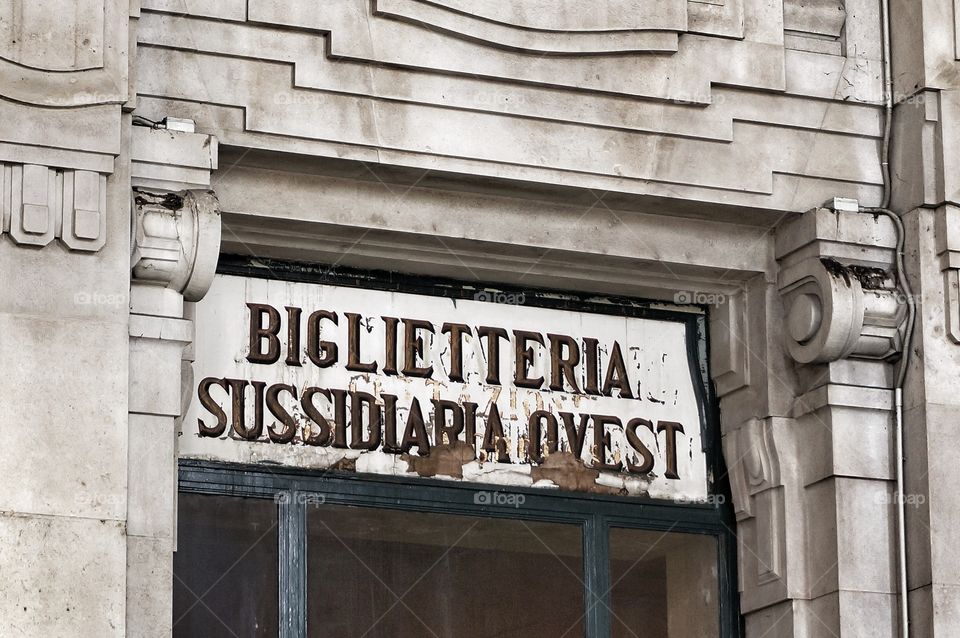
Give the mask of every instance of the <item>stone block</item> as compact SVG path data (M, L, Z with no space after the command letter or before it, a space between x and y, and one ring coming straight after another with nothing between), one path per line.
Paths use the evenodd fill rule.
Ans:
M837 540L839 563L839 585L841 590L890 593L896 591L895 566L896 562L895 519L892 482L839 477L833 480L836 487L838 536Z
M173 554L171 540L128 536L126 557L127 575L126 606L126 635L138 637L169 637L172 631L173 577Z
M0 513L0 569L4 586L0 588L0 633L6 636L95 636L99 638L121 638L126 635L124 627L126 572L124 528L122 522L84 518L15 516Z
M3 380L0 384L0 404L3 408L2 428L6 436L4 445L0 447L0 467L15 469L17 486L0 494L0 510L51 515L66 515L123 520L126 514L127 462L126 435L127 338L124 326L90 321L0 314L0 359L3 363Z
M897 635L897 608L895 595L870 592L842 590L813 599L804 606L803 615L809 638L835 638L839 636L855 638L892 638Z
M746 615L745 620L746 636L760 636L764 638L798 638L798 634L795 632L797 612L792 601L786 601Z
M143 536L166 539L173 542L177 484L176 437L173 417L136 414L129 414L129 457L127 529L131 536Z
M130 383L129 392L129 411L135 413L162 415L176 417L180 415L181 405L181 396L180 377L183 343L152 338L141 338L131 337L129 345Z
M817 549L809 555L808 579L811 595L817 597L839 590L889 593L895 591L895 559L894 510L891 483L884 481L837 477L821 481L807 488L808 507L807 546Z

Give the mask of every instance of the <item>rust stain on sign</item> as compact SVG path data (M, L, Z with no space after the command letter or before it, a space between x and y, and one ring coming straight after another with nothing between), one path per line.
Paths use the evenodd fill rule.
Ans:
M422 477L433 477L439 475L457 478L463 478L463 466L475 460L476 456L473 446L461 441L455 441L451 443L437 445L430 449L430 456L401 455L401 459L407 462L410 469Z
M545 480L553 483L563 490L589 492L605 494L621 494L620 490L596 483L600 473L596 470L589 468L579 459L569 452L555 452L544 458L544 463L531 467L531 477L535 483Z

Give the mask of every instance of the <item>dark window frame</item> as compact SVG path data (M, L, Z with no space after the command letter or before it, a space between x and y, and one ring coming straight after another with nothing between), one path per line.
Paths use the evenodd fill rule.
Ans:
M306 520L308 509L328 504L553 522L582 525L587 637L610 637L612 620L604 605L609 605L609 529L621 527L712 536L717 539L720 638L736 638L740 633L733 565L736 540L721 505L677 504L631 498L446 481L262 466L184 459L180 461L180 492L252 498L272 499L278 504L280 628L280 638L306 638L307 581L306 566L307 539ZM482 491L524 495L524 506L476 504L476 495ZM593 604L592 591L602 592L603 604Z
M687 327L687 353L702 418L700 425L709 476L717 477L710 490L715 497L710 504L683 504L640 497L621 497L531 488L463 483L433 479L399 477L271 466L234 464L188 459L180 460L180 490L186 492L275 499L279 507L280 595L280 638L306 638L306 516L310 495L322 495L326 503L582 524L587 637L605 638L611 635L610 618L603 605L591 605L590 591L605 592L603 601L609 605L609 528L621 527L711 535L718 540L719 638L736 638L742 635L737 587L735 522L719 441L719 414L710 379L708 363L707 308L677 306L633 298L569 293L562 291L467 283L431 277L221 254L217 271L221 274L431 295L470 300L480 290L524 294L524 305L630 317L652 318L684 323ZM499 492L525 495L523 507L475 504L479 492Z

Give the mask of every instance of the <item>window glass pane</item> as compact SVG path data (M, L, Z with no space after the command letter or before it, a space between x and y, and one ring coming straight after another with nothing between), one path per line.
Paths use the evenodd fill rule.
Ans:
M447 637L581 638L584 634L584 598L581 527L576 525L329 505L322 505L308 510L308 633L310 637L364 638Z
M664 533L659 531L613 528L610 533L612 626L614 638L707 638L719 636L718 579L718 551L715 537L697 534Z
M183 493L179 495L178 548L174 556L174 638L198 638L227 637L245 638L276 637L278 633L278 550L277 505L269 500Z

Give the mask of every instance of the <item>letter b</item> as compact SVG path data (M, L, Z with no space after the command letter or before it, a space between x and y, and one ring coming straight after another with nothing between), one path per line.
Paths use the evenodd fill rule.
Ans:
M278 335L281 325L280 312L268 304L246 303L250 311L249 332L249 352L246 359L251 363L270 364L278 362L280 354L280 343ZM266 315L268 325L264 326L263 319ZM264 342L266 342L266 349L264 350Z

